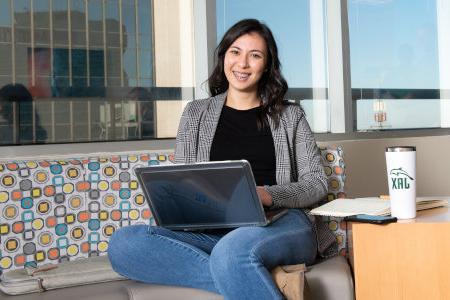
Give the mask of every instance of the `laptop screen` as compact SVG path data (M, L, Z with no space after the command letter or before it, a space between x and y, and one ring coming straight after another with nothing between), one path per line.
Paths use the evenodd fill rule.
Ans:
M188 229L193 227L218 228L223 228L264 221L263 214L255 190L254 181L251 176L251 172L247 175L242 165L235 165L234 167L218 168L213 165L204 165L201 169L195 164L191 169L187 164L176 170L172 168L150 167L141 173L141 181L145 186L147 197L150 197L150 205L158 225L174 229Z

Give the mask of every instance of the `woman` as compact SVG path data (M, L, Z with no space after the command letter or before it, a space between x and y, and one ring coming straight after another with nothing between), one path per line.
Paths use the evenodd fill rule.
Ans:
M327 194L327 184L318 150L302 109L297 105L283 100L288 85L281 74L276 44L269 28L257 20L247 19L239 22L227 31L217 49L217 64L209 79L211 98L191 102L186 108L181 118L176 144L175 158L177 163L192 163L200 161L239 159L247 159L250 163L258 186L257 191L263 206L270 208L291 208L287 215L267 227L241 227L228 232L202 233L172 231L162 228L142 225L122 228L114 234L110 242L109 254L113 267L118 273L133 279L150 283L178 285L202 289L222 294L227 299L281 299L282 295L271 278L270 271L278 265L303 263L310 264L314 262L317 249L316 235L312 223L303 210L293 208L306 208L315 204Z

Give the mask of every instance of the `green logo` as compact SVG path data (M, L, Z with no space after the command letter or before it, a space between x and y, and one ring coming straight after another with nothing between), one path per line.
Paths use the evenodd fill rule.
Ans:
M393 169L390 171L391 179L392 189L410 189L410 181L414 180L407 172L400 167L401 168Z

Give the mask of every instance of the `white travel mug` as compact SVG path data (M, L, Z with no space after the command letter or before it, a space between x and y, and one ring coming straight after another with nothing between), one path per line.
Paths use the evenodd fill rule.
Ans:
M416 217L416 148L412 146L395 146L395 147L386 147L386 157L387 173L389 188L389 192L391 208L391 215L400 219L410 219Z

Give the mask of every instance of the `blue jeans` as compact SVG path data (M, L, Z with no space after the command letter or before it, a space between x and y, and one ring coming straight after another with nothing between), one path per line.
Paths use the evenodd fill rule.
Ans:
M317 246L314 231L308 218L301 210L291 209L286 215L269 226L263 227L241 227L227 232L201 233L195 232L173 231L159 227L140 225L125 227L115 232L110 241L108 252L110 260L115 271L128 278L149 283L190 287L206 290L223 295L225 299L282 299L282 296L271 277L270 270L279 265L304 263L312 264L315 258Z

